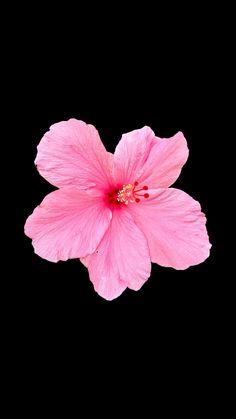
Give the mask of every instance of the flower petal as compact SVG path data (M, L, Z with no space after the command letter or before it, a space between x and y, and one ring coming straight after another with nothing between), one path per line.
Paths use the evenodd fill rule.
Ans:
M121 140L117 146L114 155L114 170L117 181L122 184L132 183L136 180L146 184L151 188L168 187L178 178L182 167L188 158L188 150L186 141L184 135L180 132L168 139L155 137L154 132L148 127L132 131L122 136Z
M124 184L131 183L138 178L143 171L143 167L150 153L152 148L155 143L155 135L153 131L148 127L146 126L141 129L135 130L128 133L122 135L122 137L115 150L114 157L114 166L115 178L118 183Z
M38 206L27 220L25 226L25 234L34 240L32 242L36 254L50 261L55 262L72 258L82 257L94 252L108 227L111 219L111 211L106 207L100 197L91 196L87 193L78 189L68 187L53 192L46 196L42 203Z
M143 232L147 238L152 262L157 263L163 266L172 267L176 269L185 269L192 265L198 264L204 261L209 255L210 243L205 225L206 219L204 215L201 211L200 204L181 190L172 188L168 189L160 189L156 190L155 197L146 200L139 204L130 205L129 209L136 223Z
M60 187L70 185L76 185L81 189L85 189L93 186L102 187L109 182L110 178L111 162L111 154L107 152L100 139L98 132L92 125L88 125L82 121L71 119L68 121L62 121L51 126L49 131L44 135L38 146L38 153L35 162L40 173L43 177L55 186Z
M96 252L92 255L90 255L81 261L88 267L90 278L94 285L95 289L99 295L108 300L111 300L117 297L128 287L134 290L139 290L150 275L151 265L149 252L146 240L143 234L135 224L131 217L125 208L113 212L112 220L108 229L98 247Z

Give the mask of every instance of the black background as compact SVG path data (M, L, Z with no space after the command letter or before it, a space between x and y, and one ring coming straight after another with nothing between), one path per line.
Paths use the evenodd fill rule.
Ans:
M12 287L20 324L27 335L34 340L56 339L68 340L70 344L80 336L81 330L96 330L99 336L113 337L119 331L120 343L124 341L123 330L130 333L134 330L144 339L157 339L171 342L171 347L177 348L182 338L191 345L200 345L211 339L219 325L221 307L218 303L219 285L215 274L221 272L218 263L218 237L215 210L217 186L215 182L216 171L215 150L220 127L215 128L218 117L218 105L215 79L212 75L215 70L216 54L211 32L207 28L207 18L201 17L201 32L198 23L186 20L178 21L168 15L166 27L161 26L162 18L155 15L143 26L142 12L139 19L119 19L114 24L108 21L106 27L101 28L95 16L82 30L77 23L66 30L60 19L51 30L49 22L42 20L36 27L32 24L17 44L15 63L17 70L14 75L15 88L10 107L12 113L16 114L17 132L14 145L20 186L15 188L14 194L18 203L15 209L14 259L17 269ZM109 302L96 295L85 268L77 259L55 264L45 261L34 254L30 239L25 236L23 231L26 218L50 191L55 189L41 177L34 166L37 145L44 134L53 123L74 117L93 124L98 130L107 150L112 152L123 133L149 125L159 137L173 136L179 130L183 132L188 142L190 153L189 158L174 186L183 190L200 202L208 220L207 225L212 246L210 258L203 263L183 271L178 271L153 264L151 277L138 293L127 289L118 299Z
M2 221L2 228L7 230L8 243L4 241L7 269L3 273L3 285L7 284L8 291L2 295L6 307L3 320L7 330L5 341L7 374L6 382L11 390L8 408L42 410L45 416L44 403L49 403L53 412L65 403L66 418L74 400L76 412L85 401L87 413L93 407L108 411L111 417L119 407L126 413L126 402L130 402L132 411L144 403L146 417L153 390L155 411L159 412L163 399L165 412L170 408L193 417L192 412L211 412L215 406L219 413L218 396L228 379L223 376L228 356L223 356L223 346L229 349L227 328L233 305L228 304L229 290L227 268L229 260L223 266L222 253L230 247L218 234L226 229L219 207L226 202L223 165L229 158L222 155L230 149L226 129L231 118L228 110L226 121L223 117L227 102L221 94L229 89L223 68L229 73L226 57L228 43L224 41L222 26L224 21L230 26L221 9L217 11L217 5L202 8L197 4L183 5L165 3L166 11L142 3L120 7L112 3L104 8L86 2L87 8L79 2L74 10L69 4L56 5L51 11L40 4L12 6L9 21L3 37L6 42L7 58L3 62L8 75L0 80L8 98L2 102L8 118L2 122L7 132L1 143L10 145L8 155L2 154L2 184L3 210L9 208L10 222ZM174 186L183 190L200 202L207 217L207 226L212 247L210 257L203 263L183 271L153 265L150 277L138 293L127 289L118 299L108 302L96 294L85 267L77 259L53 264L35 255L29 238L24 235L24 225L27 218L47 194L54 189L36 170L34 162L39 141L52 123L75 117L95 126L108 151L113 152L123 133L148 125L159 137L169 137L182 130L187 140L190 152L189 158ZM94 398L100 390L103 396L96 402ZM7 194L3 195L7 179Z

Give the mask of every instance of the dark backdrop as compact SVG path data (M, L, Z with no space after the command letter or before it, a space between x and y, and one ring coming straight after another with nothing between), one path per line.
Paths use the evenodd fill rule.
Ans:
M133 325L144 331L150 324L155 336L161 329L175 337L182 332L185 337L194 340L196 335L207 338L217 326L219 311L217 296L219 290L216 278L217 264L217 231L215 209L215 151L217 140L216 122L218 118L216 89L212 72L215 67L214 48L210 38L200 39L198 31L190 33L190 23L181 29L176 25L169 38L165 32L157 30L157 23L152 22L145 34L136 22L132 31L128 24L125 29L111 26L104 34L93 30L92 34L73 31L71 35L64 37L63 27L51 32L46 40L41 31L26 34L16 54L17 71L14 77L15 89L10 108L12 115L16 115L15 154L17 160L19 185L16 189L17 203L14 218L16 222L14 240L16 270L13 292L22 324L26 325L26 330L42 330L47 334L73 332L82 327L88 328L102 315L103 321L98 328L106 326L110 331L110 323L122 326L127 322L132 330ZM203 263L183 271L178 271L153 264L151 277L139 292L127 290L117 299L111 302L105 301L95 293L86 269L77 259L54 264L42 259L34 254L30 239L24 236L23 229L26 218L50 191L55 189L41 177L34 166L37 145L43 135L53 123L73 117L93 124L98 130L107 150L113 152L122 134L148 124L158 136L168 137L180 130L186 136L190 152L189 158L175 186L183 190L200 202L208 220L207 225L212 246L211 256Z
M2 184L9 180L8 194L13 200L10 223L1 220L9 238L9 245L3 244L7 254L7 269L2 276L9 287L5 314L8 336L6 340L11 358L8 375L23 407L31 401L37 410L48 397L53 407L61 405L61 400L51 398L53 390L61 392L63 400L67 387L72 399L79 405L83 400L83 392L90 397L86 406L105 407L108 412L107 402L111 401L116 408L124 399L139 407L146 389L153 388L155 409L159 409L159 401L166 396L165 409L179 404L182 412L187 402L192 400L192 411L201 410L201 403L207 402L211 412L212 406L218 406L215 395L211 400L209 390L220 385L220 346L226 341L222 332L227 321L223 320L225 296L222 290L226 275L222 267L222 249L224 242L219 247L219 229L225 228L221 217L215 215L220 204L225 202L225 192L217 178L223 171L217 160L217 151L222 152L226 139L222 123L222 108L226 103L220 99L222 85L219 64L227 62L219 55L226 49L222 42L222 14L218 21L214 16L216 5L210 11L198 9L199 5L184 6L183 10L165 3L168 10L163 14L140 3L129 13L127 5L119 14L116 4L103 12L98 2L99 16L92 3L85 13L79 1L77 10L58 4L51 13L40 5L14 6L11 16L12 31L7 48L10 81L2 80L3 86L7 91L7 101L3 103L10 122L3 121L9 138L10 152L4 162L7 166ZM34 165L37 144L53 123L74 117L93 124L98 130L107 150L113 152L123 133L149 125L159 137L170 137L180 130L186 136L190 153L189 158L174 186L183 190L199 201L207 217L207 226L212 247L210 257L203 263L183 271L178 271L153 264L151 276L138 293L127 289L117 300L109 302L95 294L86 269L77 259L53 264L35 255L29 238L23 234L25 220L53 187L40 176ZM98 404L93 403L92 389L97 395L99 388L103 394ZM119 391L114 391L113 382L119 385ZM134 397L130 396L132 389L137 387ZM18 407L13 396L10 401ZM9 225L14 231L9 235ZM181 378L185 385L181 388Z

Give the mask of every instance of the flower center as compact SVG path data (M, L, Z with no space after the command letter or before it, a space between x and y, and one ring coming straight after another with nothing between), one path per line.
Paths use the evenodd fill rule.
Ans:
M139 203L141 197L145 198L149 198L149 194L148 193L144 193L142 192L148 190L148 186L139 187L137 190L138 184L137 180L136 182L135 180L134 184L130 184L124 185L120 189L116 189L108 193L108 199L110 204L119 204L123 203L127 205L129 204L127 203L135 203L133 202Z

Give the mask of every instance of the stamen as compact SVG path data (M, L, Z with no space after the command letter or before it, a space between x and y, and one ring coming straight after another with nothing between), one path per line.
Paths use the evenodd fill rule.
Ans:
M129 183L131 184L123 185L122 187L114 189L114 190L109 192L108 195L108 199L109 203L113 205L118 204L116 205L123 204L127 205L130 203L135 203L133 202L139 203L141 197L145 198L149 198L149 194L147 193L141 193L142 191L147 190L148 190L148 186L146 185L143 186L138 189L134 189L137 187L138 183L136 180L133 184Z

